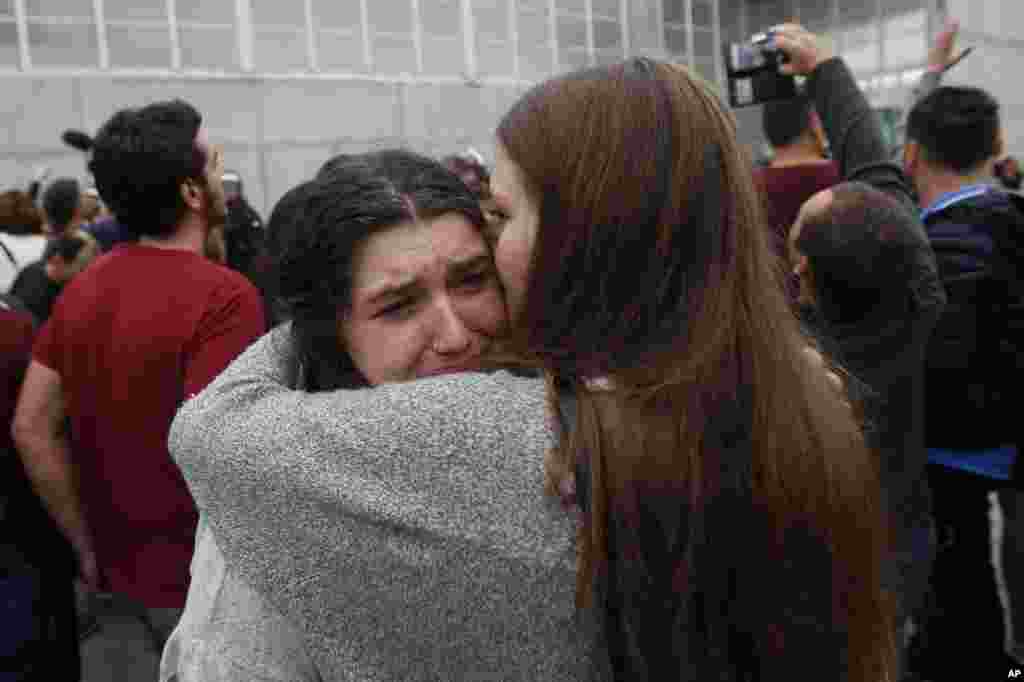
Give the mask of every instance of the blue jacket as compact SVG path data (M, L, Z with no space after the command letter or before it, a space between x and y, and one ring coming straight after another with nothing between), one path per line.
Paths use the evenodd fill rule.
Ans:
M948 301L928 348L926 374L929 401L926 434L928 447L974 451L1021 443L1019 417L1013 413L1024 366L1024 199L994 188L970 192L925 212L924 218Z

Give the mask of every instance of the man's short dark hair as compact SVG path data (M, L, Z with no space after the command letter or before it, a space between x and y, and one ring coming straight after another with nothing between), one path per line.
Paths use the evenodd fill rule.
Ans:
M788 100L771 101L763 105L762 120L764 133L769 143L775 148L789 146L795 142L810 129L810 117L812 110L812 104L807 96L802 95Z
M45 261L56 255L63 259L68 264L72 263L78 256L80 252L87 244L86 240L79 234L66 234L49 241L44 251L43 261Z
M833 198L828 208L804 218L796 244L797 250L808 258L819 311L827 322L838 324L858 321L888 300L897 300L901 292L906 291L918 250L924 247L924 240L915 240L914 231L922 229L910 210L891 196L865 183L849 182L837 185L831 189Z
M42 204L47 219L53 229L57 232L63 232L69 225L73 219L81 203L81 190L78 181L72 178L60 178L53 182L45 191L42 198Z
M1000 127L999 104L993 97L981 89L969 87L947 87L939 88L920 100L913 108L909 116L907 126L907 139L919 143L928 161L958 173L967 173L975 170L999 151L999 135Z
M173 233L187 209L179 187L188 179L204 181L205 154L197 147L196 140L202 121L200 114L189 104L180 99L148 105L142 108L120 110L100 129L94 141L92 157L89 165L101 197L124 227L139 236L165 237Z

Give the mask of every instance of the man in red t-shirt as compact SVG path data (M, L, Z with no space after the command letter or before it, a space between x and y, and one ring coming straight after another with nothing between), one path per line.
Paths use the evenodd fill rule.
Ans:
M842 178L837 164L826 158L827 139L820 120L811 103L805 95L789 100L769 102L764 105L762 122L765 135L775 154L769 166L755 170L755 180L762 192L766 209L770 241L777 256L785 262L787 235L805 201L818 192L838 184ZM789 292L795 295L795 287Z
M76 551L85 584L127 596L146 607L157 635L167 636L186 600L197 512L187 488L165 446L170 424L180 404L207 384L266 329L259 293L244 277L203 257L205 246L225 219L222 152L206 140L199 113L183 101L170 101L117 112L96 136L90 167L103 200L114 210L120 223L140 237L135 244L121 246L97 260L64 290L36 343L14 420L13 435L27 470L48 509Z

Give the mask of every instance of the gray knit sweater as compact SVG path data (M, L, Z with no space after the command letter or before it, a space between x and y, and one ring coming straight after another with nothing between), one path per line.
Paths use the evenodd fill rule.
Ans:
M256 342L201 394L183 405L171 429L169 444L230 568L302 631L305 646L324 680L608 680L595 623L575 610L575 525L571 516L543 494L543 462L556 437L541 381L505 373L453 375L368 389L311 394L295 390L287 368L291 350L286 326Z

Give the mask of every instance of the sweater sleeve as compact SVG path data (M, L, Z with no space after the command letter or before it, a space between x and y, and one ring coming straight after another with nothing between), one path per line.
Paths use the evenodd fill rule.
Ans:
M308 496L309 501L345 501L339 490L354 477L370 482L409 485L409 492L425 489L465 468L474 473L483 454L504 448L505 443L519 442L525 447L549 447L554 444L553 419L548 415L543 380L518 377L506 372L458 374L372 388L313 393L290 389L290 342L286 327L279 327L249 348L201 393L183 405L172 424L168 445L202 508L209 509L214 525L221 512L261 516L267 505L267 493Z
M431 669L419 657L470 656L456 647L495 627L528 623L537 599L571 600L573 523L543 491L543 457L556 440L542 379L524 379L505 372L458 374L367 389L306 393L288 388L288 329L282 326L253 345L196 397L184 404L171 426L169 448L215 536L228 565L304 631L310 651L327 679L341 662L374 657L372 667L400 668L394 679L417 679ZM539 563L564 576L565 595L550 596L548 572L525 568ZM511 593L501 605L509 617L491 621L497 584ZM471 655L500 657L493 651Z

